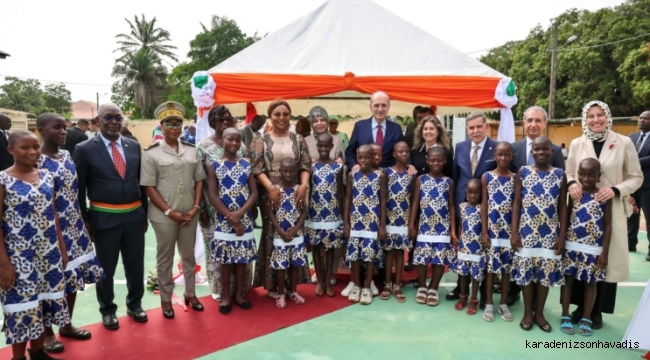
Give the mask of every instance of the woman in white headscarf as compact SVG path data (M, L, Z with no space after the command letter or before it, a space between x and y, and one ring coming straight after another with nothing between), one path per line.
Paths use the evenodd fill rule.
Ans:
M308 117L310 123L313 131L311 135L305 137L305 139L312 162L314 162L319 156L316 144L316 139L318 135L328 132L328 125L329 117L327 112L322 106L314 106L310 111ZM330 153L331 160L335 160L341 163L345 163L344 154L346 150L340 137L334 135L333 140L333 147Z
M638 156L633 143L628 137L612 131L612 117L608 104L595 100L585 105L582 114L582 136L572 141L569 151L566 169L569 195L575 200L580 200L582 193L582 188L578 180L579 163L586 158L595 158L601 163L601 178L598 184L599 189L595 200L604 202L612 198L612 231L605 282L599 282L597 286L597 294L591 316L594 330L602 327L602 313L613 313L616 294L616 283L629 280L629 262L627 238L627 219L632 213L631 205L628 201L630 195L640 187L643 181L643 177ZM572 314L572 321L577 324L582 317L584 298L584 284L574 280L571 302L579 306Z

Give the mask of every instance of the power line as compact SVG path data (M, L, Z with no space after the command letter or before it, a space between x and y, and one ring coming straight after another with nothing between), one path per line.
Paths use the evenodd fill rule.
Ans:
M82 83L71 82L59 81L40 79L38 79L30 78L7 75L0 74L0 77L6 78L9 77L13 77L22 80L36 80L41 82L56 83L60 83L74 85L95 86L107 86L109 87L113 85L100 84Z
M569 47L556 50L558 51L572 51L586 49L601 47L619 43L644 37L650 35L650 33L640 35L631 37L606 43L595 45L580 47ZM552 50L547 50L550 51Z

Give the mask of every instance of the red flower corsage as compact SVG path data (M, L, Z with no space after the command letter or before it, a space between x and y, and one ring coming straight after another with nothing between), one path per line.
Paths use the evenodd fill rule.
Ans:
M609 149L611 150L616 146L614 144L610 144Z

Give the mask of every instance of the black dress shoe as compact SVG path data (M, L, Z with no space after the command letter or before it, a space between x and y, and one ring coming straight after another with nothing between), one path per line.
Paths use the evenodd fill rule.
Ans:
M458 300L460 297L460 289L458 288L454 288L451 292L446 295L445 298L447 300Z
M119 327L119 322L115 314L110 314L108 315L104 315L102 318L103 326L108 330L117 330Z
M580 308L578 308L569 315L571 315L571 319L573 324L578 324L583 316L583 310Z
M645 259L646 261L650 261L650 252L646 255Z
M204 311L204 308L200 301L197 298L195 303L191 303L189 299L186 297L183 299L185 300L185 304L186 306L191 304L192 309L196 311Z
M173 319L175 315L174 312L173 308L169 308L171 309L165 310L163 308L162 312L164 317L168 319Z
M629 252L635 252L637 251L636 247L630 247L628 248Z
M134 321L139 322L147 322L148 318L146 312L141 308L137 308L139 309L130 310L132 309L127 309L127 315L132 317Z
M507 304L509 307L514 305L519 299L520 301L520 293L515 293L517 294L509 294L507 298Z
M404 270L409 271L413 270L415 267L415 266L412 261L409 261L405 264L404 269Z
M54 358L49 355L42 349L39 350L34 352L33 353L31 349L29 349L30 360L59 360L58 358Z

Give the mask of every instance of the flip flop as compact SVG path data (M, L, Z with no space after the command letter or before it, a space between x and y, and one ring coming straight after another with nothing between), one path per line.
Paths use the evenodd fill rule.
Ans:
M520 327L525 331L530 331L532 328L532 323L524 323L523 321L521 322L520 323Z
M63 352L65 348L63 344L58 340L55 341L55 342L50 345L44 345L44 349L46 352L53 353L61 353Z
M535 324L543 331L549 333L553 330L552 329L551 325L548 322L544 324L538 323Z
M59 332L59 336L61 337L74 339L79 340L86 340L91 339L91 334L88 330L78 329L76 330L78 331L68 334L64 333L60 331Z

